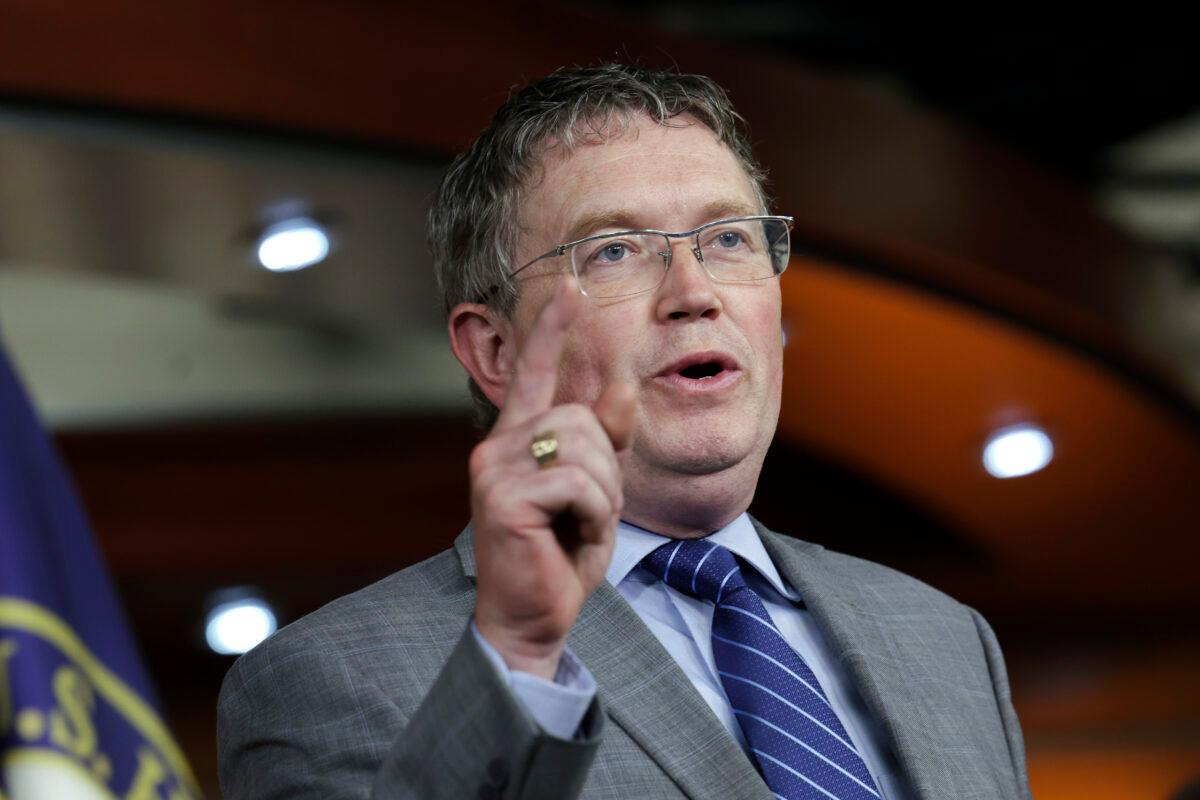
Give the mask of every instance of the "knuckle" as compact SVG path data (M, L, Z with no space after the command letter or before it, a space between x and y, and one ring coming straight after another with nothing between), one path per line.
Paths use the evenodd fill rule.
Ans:
M585 488L588 481L588 477L582 467L574 464L568 464L557 469L562 478L573 491L579 491Z
M470 454L468 464L469 473L474 476L481 474L492 462L495 448L495 439L486 439L474 447Z
M570 465L562 468L563 478L566 482L571 494L578 498L586 498L590 489L594 484L592 479L584 469L575 465Z
M480 473L472 476L470 484L470 491L472 502L476 504L481 504L486 498L490 490L491 481L488 478L487 473Z
M579 403L571 403L560 406L560 411L566 423L572 426L581 427L586 427L595 417L591 409L584 405Z
M483 507L493 513L498 513L503 512L511 500L513 493L505 483L501 482L497 482L489 485L483 489L481 497Z

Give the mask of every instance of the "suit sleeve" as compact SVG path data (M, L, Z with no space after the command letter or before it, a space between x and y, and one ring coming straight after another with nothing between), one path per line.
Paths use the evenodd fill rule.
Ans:
M218 751L222 793L227 800L273 800L277 798L459 800L465 797L541 800L578 797L599 744L603 716L595 700L585 716L577 740L567 741L543 733L502 681L468 628L409 720L394 699L382 695L369 677L356 675L345 662L302 639L275 646L272 640L243 657L233 666L223 685L218 709Z
M1010 688L1004 659L997 639L991 627L984 617L972 608L971 613L982 641L995 696L1008 745L1013 770L1021 796L1028 799L1031 795L1028 779L1027 766L1023 736L1015 710L1012 704Z

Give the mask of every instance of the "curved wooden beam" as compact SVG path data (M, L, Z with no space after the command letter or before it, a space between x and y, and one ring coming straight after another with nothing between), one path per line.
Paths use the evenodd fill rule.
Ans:
M852 255L849 261L883 264L890 272L1036 323L1127 363L1139 358L1127 344L1142 278L1134 249L1093 211L1083 193L901 98L712 41L684 40L652 33L645 25L539 2L432 4L353 2L245 3L229 0L190 5L114 0L99 11L74 0L15 0L0 6L0 99L74 104L250 126L385 145L415 152L449 154L465 146L484 125L511 87L565 64L620 58L708 73L725 85L752 126L756 145L772 173L780 207L798 218L800 241Z

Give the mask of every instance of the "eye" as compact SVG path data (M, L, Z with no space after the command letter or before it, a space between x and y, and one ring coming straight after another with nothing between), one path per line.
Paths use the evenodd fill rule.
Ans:
M628 249L626 244L617 242L607 244L598 251L596 255L596 259L602 262L613 262L618 261L625 257L628 253Z
M745 225L734 222L720 224L701 233L701 246L710 251L727 251L728 256L746 251L754 247L753 234Z
M718 233L714 241L719 247L730 248L737 247L743 243L743 238L740 232L731 230L726 230Z
M589 253L584 263L586 267L601 266L611 266L621 264L630 260L636 253L634 246L629 241L623 240L597 242L595 248Z

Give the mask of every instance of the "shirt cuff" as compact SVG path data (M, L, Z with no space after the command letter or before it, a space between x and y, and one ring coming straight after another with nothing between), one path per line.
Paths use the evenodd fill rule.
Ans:
M570 740L575 738L581 723L596 693L597 686L589 670L568 648L564 650L553 682L526 672L510 670L500 654L481 636L472 619L470 626L472 634L503 680L542 729L551 735L561 739Z

